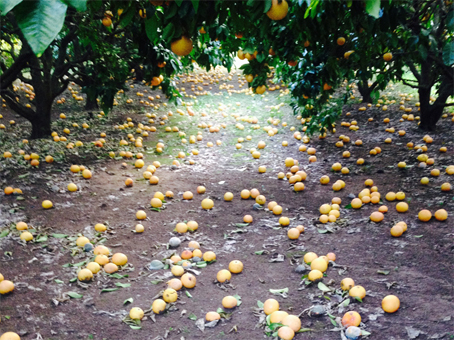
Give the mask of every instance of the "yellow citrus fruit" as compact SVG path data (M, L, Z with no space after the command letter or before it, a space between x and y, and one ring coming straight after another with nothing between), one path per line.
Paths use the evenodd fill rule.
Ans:
M42 207L45 209L49 209L53 207L53 203L49 200L44 200L42 203Z
M96 224L94 227L96 231L101 232L103 232L107 230L107 227L103 224Z
M243 264L242 262L237 260L234 260L229 263L229 270L231 273L238 274L242 272L243 268Z
M93 277L93 272L90 270L85 268L85 269L80 270L78 273L78 280L84 282L90 281Z
M166 302L171 303L176 301L178 297L178 293L173 289L171 288L167 288L163 293L163 300Z
M213 320L218 320L220 319L220 315L216 312L208 312L205 317L208 322L215 321Z
M429 221L432 217L431 211L424 209L418 213L418 217L421 221L425 222Z
M165 301L161 299L156 299L158 300L153 301L152 305L152 309L155 314L162 314L165 310L167 305Z
M8 280L2 280L0 283L0 294L5 295L3 294L7 294L13 291L15 287L13 282L12 282Z
M312 270L311 270L308 275L308 279L311 281L315 281L319 280L323 278L323 273L320 271L316 269Z
M188 273L184 273L186 274L182 275L181 280L182 283L185 288L191 288L195 287L196 283L196 277L192 274Z
M185 36L181 36L179 39L175 40L171 43L171 49L175 54L181 56L185 56L192 52L193 47L193 43L191 39Z
M301 327L301 321L297 316L293 315L289 315L282 320L282 324L289 327L295 332L299 331Z
M0 340L21 340L20 336L17 333L13 332L5 332L7 333L3 333L1 337L0 335Z
M137 307L133 307L130 311L129 316L131 319L136 320L140 320L142 319L144 315L144 311L141 308Z
M351 297L363 299L366 295L366 290L361 286L357 285L357 286L352 287L349 292L349 294Z
M27 242L33 240L33 236L30 232L26 231L25 231L21 233L20 238L20 239L25 241Z
M285 340L290 340L294 338L295 334L295 333L291 328L287 326L280 327L277 334L280 339Z
M409 208L407 203L405 202L399 202L396 206L396 210L399 212L404 212L408 211L408 207Z
M311 263L311 269L314 270L318 270L323 273L324 272L327 270L328 266L328 263L322 258L321 257L314 259Z
M399 298L393 295L389 295L382 299L382 308L385 312L389 313L393 313L397 311L398 310L400 306L400 302Z
M222 299L222 306L225 308L230 309L236 307L238 303L236 298L232 296L227 296Z
M264 311L266 315L269 315L273 313L274 312L279 310L279 303L277 300L273 299L267 299L264 303Z
M355 286L353 279L349 278L344 278L341 282L341 288L344 292L345 291L349 290Z
M273 323L281 323L284 318L288 316L288 313L284 311L280 311L279 310L272 312L270 315L270 322Z
M125 254L121 253L115 253L112 257L112 263L116 264L118 266L123 266L127 264L128 260L127 256Z
M286 0L284 0L280 2L277 0L272 0L272 4L270 9L267 13L267 15L271 20L275 20L276 21L281 20L287 16L288 10L288 4Z
M231 272L229 270L223 269L218 272L216 277L217 281L222 283L226 281L231 279Z
M182 266L176 265L171 268L171 273L175 276L182 276L184 273L184 268Z
M303 259L306 264L310 264L311 262L317 258L318 258L318 255L316 253L312 252L309 252L304 255Z
M342 324L344 327L348 327L353 326L357 327L359 326L361 322L361 318L360 314L355 311L351 311L346 313L345 313L342 319Z
M94 274L98 273L99 272L101 268L99 264L96 262L91 262L87 264L87 269L88 269Z
M435 212L434 217L439 221L445 221L447 219L448 215L447 211L444 209L440 209Z
M214 202L210 199L207 198L207 199L202 200L201 205L203 209L208 210L212 209L214 205Z

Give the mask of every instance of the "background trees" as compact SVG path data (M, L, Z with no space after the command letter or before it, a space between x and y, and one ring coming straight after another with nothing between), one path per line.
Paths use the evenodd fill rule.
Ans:
M13 50L8 42L12 63L2 62L1 95L12 109L33 123L32 137L42 137L50 133L50 109L52 101L61 93L70 80L80 84L87 95L87 108L95 108L99 98L104 110L112 106L115 93L124 86L124 81L132 76L160 86L169 97L179 96L172 84L171 76L192 64L192 59L205 67L223 65L230 68L235 54L250 61L243 68L245 75L249 75L250 85L259 93L263 91L270 67L275 67L280 78L289 85L293 99L294 111L310 118L308 132L322 131L332 126L343 107L329 103L330 96L345 81L357 81L364 102L377 100L379 92L391 80L398 80L418 89L420 100L421 129L433 130L454 91L453 79L454 53L454 9L451 1L421 1L417 0L382 2L378 0L358 1L291 1L282 0L252 1L150 1L84 1L66 0L36 1L32 7L26 7L22 0L6 0L0 7L2 14L7 16L2 28L2 41L21 40L21 46ZM16 78L24 78L28 72L34 89L40 88L28 109L16 101L11 85ZM52 17L49 6L53 6Z

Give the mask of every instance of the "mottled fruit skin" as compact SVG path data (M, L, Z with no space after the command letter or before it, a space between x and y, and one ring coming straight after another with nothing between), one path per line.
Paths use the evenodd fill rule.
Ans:
M361 329L357 327L353 326L349 326L351 327L348 327L345 333L345 336L350 340L357 340L361 335Z

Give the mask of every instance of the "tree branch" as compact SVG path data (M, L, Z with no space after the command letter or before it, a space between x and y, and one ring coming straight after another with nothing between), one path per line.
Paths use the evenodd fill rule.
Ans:
M19 115L28 120L30 120L34 117L35 113L31 108L28 108L18 103L15 98L16 97L14 93L9 90L0 90L2 97L10 108Z

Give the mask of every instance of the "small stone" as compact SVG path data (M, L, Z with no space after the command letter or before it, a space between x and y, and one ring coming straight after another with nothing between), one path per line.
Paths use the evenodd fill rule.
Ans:
M85 252L89 252L93 250L93 245L90 243L86 243L84 246L84 250Z
M171 165L170 168L170 170L175 170L179 168L175 165Z
M308 269L303 265L298 265L294 270L294 272L300 274L305 273Z
M348 327L345 333L346 338L350 340L354 340L358 339L361 335L361 330L360 328L353 326L349 326L351 327Z
M419 164L419 168L426 168L427 167L427 163L423 162L420 162Z
M172 237L169 241L169 246L173 248L179 247L181 243L181 240L177 237Z
M158 260L152 260L149 266L150 271L151 270L157 270L162 269L164 268L164 264L160 261Z
M192 260L192 262L197 263L197 262L201 262L203 260L199 257L193 257Z
M355 197L357 196L351 193L349 195L348 193L348 198L351 199L357 198Z
M324 315L326 311L324 306L322 305L315 305L311 310L311 315L316 316L320 316Z

